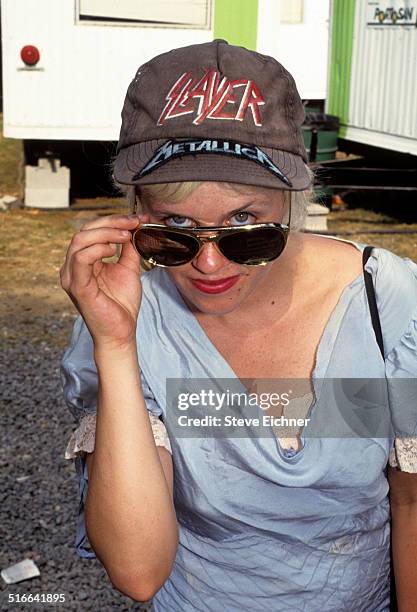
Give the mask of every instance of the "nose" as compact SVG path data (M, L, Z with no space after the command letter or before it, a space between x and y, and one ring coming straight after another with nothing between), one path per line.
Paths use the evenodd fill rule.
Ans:
M230 263L228 259L225 258L219 250L216 244L210 243L205 243L196 257L193 259L192 264L195 269L204 274L209 274L217 271L226 266Z

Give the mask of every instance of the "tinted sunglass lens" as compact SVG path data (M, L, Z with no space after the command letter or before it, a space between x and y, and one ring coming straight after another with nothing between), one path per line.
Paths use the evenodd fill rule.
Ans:
M219 248L225 257L237 263L249 265L254 265L273 260L277 258L282 252L285 246L286 240L286 234L278 228L259 228L234 233L229 235L224 235L219 241Z
M142 228L136 232L134 240L137 249L144 259L163 266L172 266L181 265L190 261L195 257L199 249L198 241L191 236L154 228Z

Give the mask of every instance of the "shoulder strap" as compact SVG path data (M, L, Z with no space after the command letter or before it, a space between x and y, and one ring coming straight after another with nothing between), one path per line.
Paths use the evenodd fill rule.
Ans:
M372 276L370 273L365 270L365 265L374 248L371 246L366 246L363 251L363 269L365 285L372 322L377 342L379 346L383 359L385 360L384 349L380 319L377 307L376 299ZM391 543L390 552L391 580L390 581L390 612L398 612L394 572L392 547Z
M377 342L383 358L385 358L384 351L384 347L381 326L377 305L375 293L372 276L369 272L365 270L365 265L374 248L371 246L366 246L363 251L363 261L362 259L365 285L370 312L371 319Z

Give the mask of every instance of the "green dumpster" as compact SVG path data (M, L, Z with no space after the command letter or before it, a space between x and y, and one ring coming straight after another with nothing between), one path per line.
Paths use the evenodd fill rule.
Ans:
M335 116L322 113L315 113L311 112L306 114L305 122L302 126L302 132L309 162L317 162L335 159L337 148L339 125L339 118Z

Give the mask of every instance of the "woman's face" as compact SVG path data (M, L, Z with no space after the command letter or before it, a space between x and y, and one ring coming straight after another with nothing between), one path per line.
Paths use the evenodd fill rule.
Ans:
M220 183L206 182L199 185L190 196L178 203L165 203L161 201L148 201L143 203L144 211L149 214L150 222L164 224L170 227L190 228L198 226L236 226L268 222L282 222L285 213L284 196L283 191L261 188L239 186L239 189ZM254 296L256 289L266 281L274 262L263 266L247 266L231 262L223 256L216 245L212 243L206 243L192 262L180 266L167 268L169 274L190 308L208 314L226 314L235 310L250 296Z

